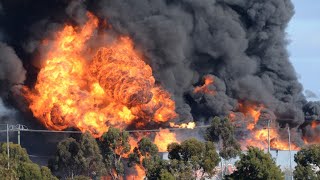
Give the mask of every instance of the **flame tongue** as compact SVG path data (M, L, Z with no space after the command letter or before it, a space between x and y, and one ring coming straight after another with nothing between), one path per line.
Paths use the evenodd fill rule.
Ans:
M171 122L169 123L170 127L176 128L180 128L193 129L197 126L196 125L194 122L185 123L181 123L183 124L178 125L174 123Z
M242 119L241 123L245 123L245 134L247 134L246 139L241 143L243 150L248 146L253 146L266 149L268 146L268 131L269 133L270 143L270 147L274 149L283 150L289 150L289 146L288 139L282 139L282 137L279 133L279 129L278 129L273 125L271 125L269 131L267 125L262 126L258 124L260 119L262 114L261 112L265 107L262 105L256 105L252 103L248 103L244 104L240 104L239 111L244 115L242 118L238 118L236 113L230 113L229 117L230 117L232 122L239 124L238 121ZM290 148L293 150L297 150L300 148L292 143Z
M165 122L176 117L174 101L170 99L170 94L160 87L155 86L155 80L153 76L151 67L147 65L134 49L131 39L127 37L122 37L117 41L109 46L101 47L97 49L89 47L85 42L92 38L98 26L98 19L88 12L88 22L82 27L65 26L63 30L57 33L56 39L50 45L50 51L44 56L46 57L44 66L40 70L34 90L27 90L25 97L30 101L30 107L35 117L39 119L47 128L51 129L62 130L69 127L74 127L83 131L89 131L96 137L98 137L108 130L109 125L124 129L130 124L139 119L142 125L146 125L149 121L161 122Z
M205 83L201 86L199 86L195 87L194 92L195 93L201 93L199 92L212 95L214 95L217 93L215 91L209 88L214 82L214 78L211 76L204 76L203 80L204 82Z
M307 144L319 144L320 142L320 137L318 135L320 132L320 122L315 120L314 121L313 120L309 126L308 131L305 132L305 136L303 138L304 143Z
M167 146L171 143L175 142L179 142L176 138L176 134L172 132L171 132L167 129L160 129L160 131L156 133L156 136L154 142L158 147L159 148L159 152L166 152L167 150Z

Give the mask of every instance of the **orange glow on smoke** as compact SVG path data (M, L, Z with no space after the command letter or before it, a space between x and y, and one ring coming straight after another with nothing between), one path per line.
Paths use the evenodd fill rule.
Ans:
M312 129L318 128L316 127L320 124L316 121L312 121L311 126Z
M310 127L311 128L310 131L313 132L314 135L312 136L307 136L303 137L303 140L306 145L313 144L319 144L320 142L320 136L317 135L320 133L320 129L318 129L318 127L320 124L320 122L315 120L311 122Z
M75 127L83 132L88 131L96 137L100 137L111 126L124 129L130 124L137 122L141 125L145 125L151 121L161 123L177 117L174 101L170 99L170 94L161 87L155 85L155 80L152 74L152 69L135 50L132 40L128 37L121 37L117 40L109 45L97 48L89 47L87 41L98 36L96 32L98 27L99 21L93 14L87 12L88 20L82 27L75 27L67 25L59 32L57 32L55 39L51 42L45 41L44 46L49 44L50 50L45 54L43 62L45 62L38 75L35 87L31 90L27 90L25 95L30 104L29 106L35 117L49 129L62 130L71 127Z
M154 140L154 143L158 146L159 152L167 152L167 146L171 143L175 142L179 142L176 138L176 134L172 132L171 132L167 129L160 129L160 131L156 133L156 136Z
M251 120L253 121L249 123L248 122L247 129L252 130L254 129L256 124L257 124L261 114L260 110L261 111L264 107L262 105L258 106L254 105L249 105L245 106L242 104L241 103L239 108L242 113L243 111L245 115Z
M207 94L215 95L216 92L213 90L209 89L209 86L213 84L214 82L214 78L211 76L205 76L204 79L204 84L201 86L195 87L194 92L195 93L201 93L199 92Z
M242 123L246 123L247 133L249 133L249 138L246 139L245 142L241 142L242 148L244 149L248 146L253 146L258 147L262 149L267 149L268 147L268 128L267 126L263 127L256 126L259 121L261 114L261 110L265 107L262 105L246 104L240 104L239 109L239 111L243 113L245 116L245 121ZM270 126L269 134L270 138L270 146L272 149L285 150L289 150L289 146L288 139L281 139L281 136L276 128L272 126ZM232 122L236 121L236 114L232 112L228 115ZM292 142L291 144L291 150L299 150L300 148L294 144Z

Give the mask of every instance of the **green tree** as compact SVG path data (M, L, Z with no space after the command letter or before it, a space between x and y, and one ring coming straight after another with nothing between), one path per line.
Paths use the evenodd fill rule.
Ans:
M170 162L171 168L176 170L172 173L175 174L183 169L184 172L190 172L190 168L194 173L193 177L195 178L200 175L194 174L197 172L201 172L200 177L208 177L208 178L212 177L215 173L214 168L219 164L220 160L219 156L216 151L216 149L213 143L208 141L204 143L193 138L181 142L181 144L173 143L168 146L169 155L169 159L176 160ZM176 167L179 169L172 168Z
M235 138L234 131L235 133L234 127L228 118L222 118L216 117L212 119L210 127L207 128L205 138L209 141L216 142L214 143L220 142L219 153L222 158L227 160L235 157L239 155L241 151L241 148L239 143L238 142Z
M303 148L296 154L294 158L297 165L295 168L294 173L294 177L295 179L304 180L313 180L320 179L320 170L319 172L320 166L320 146L319 144L317 145L311 145L307 147Z
M41 167L41 168L30 160L26 150L19 145L17 144L10 143L9 147L10 155L9 163L10 165L10 169L7 169L8 158L7 155L7 144L5 143L1 143L0 156L0 174L1 178L6 179L28 179L53 180L57 180L57 178L53 176L50 170L46 167Z
M44 166L42 166L41 169L42 179L45 180L57 180L57 178L53 176L51 171L48 167Z
M276 164L269 153L265 153L257 148L253 147L248 147L248 152L245 154L241 154L240 159L240 160L236 162L236 167L237 171L236 171L232 174L226 176L226 179L231 180L280 180L284 179L284 175L281 171L281 170Z
M183 160L171 159L168 164L169 164L167 168L169 173L173 174L171 175L176 179L195 179L193 178L194 174L192 168L190 165L190 164L184 162Z
M176 179L170 172L166 170L162 170L160 173L160 178L158 179L163 180L175 180Z
M147 178L150 179L159 179L160 177L161 171L166 168L167 164L167 162L161 159L158 153L159 153L158 148L149 138L142 138L138 143L138 147L135 147L133 151L134 152L129 155L129 164L128 162L129 167L133 166L133 165L137 164L141 165L144 169L146 173Z
M120 179L124 174L124 165L122 159L122 158L130 152L129 135L127 132L114 128L109 128L108 132L104 133L102 137L101 136L100 146L104 160L108 173L112 179Z
M104 166L102 160L102 156L98 145L95 139L88 133L83 133L78 141L73 138L68 138L63 140L58 144L56 152L55 157L49 160L49 166L51 170L59 176L68 177L79 175L94 177L102 175L104 170Z

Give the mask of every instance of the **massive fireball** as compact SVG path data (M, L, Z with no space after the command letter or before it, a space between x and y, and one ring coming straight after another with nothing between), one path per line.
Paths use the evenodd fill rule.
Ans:
M152 121L158 123L165 122L176 117L174 101L170 99L170 94L155 84L155 80L152 74L151 68L134 49L132 40L128 37L120 37L112 43L96 48L89 46L88 41L94 37L98 36L97 31L99 24L98 18L88 12L88 20L82 27L75 27L67 24L60 32L56 33L55 39L44 44L50 49L45 55L44 64L39 73L37 79L35 86L32 90L26 90L26 97L30 104L29 106L35 117L39 119L48 129L61 130L71 127L75 127L83 132L88 131L96 137L100 137L103 133L107 131L109 126L112 126L124 129L131 124L136 124L142 127Z

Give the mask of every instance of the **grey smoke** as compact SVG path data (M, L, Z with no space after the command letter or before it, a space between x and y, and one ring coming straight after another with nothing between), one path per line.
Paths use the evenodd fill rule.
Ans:
M26 72L19 57L16 55L14 50L6 44L1 42L0 43L0 80L4 80L9 82L11 84L17 84L21 83L25 80L25 76Z
M16 110L8 108L9 107L6 107L1 97L0 99L0 123L3 124L7 124L5 123L11 124L15 124L16 122L15 118L16 114ZM4 127L0 128L0 129L4 129L2 128ZM1 134L0 137L2 136Z
M10 92L15 85L23 83L26 77L26 71L23 66L21 61L14 51L11 47L4 43L0 42L0 98L3 97L7 97L10 93Z
M134 40L136 48L141 51L152 68L157 82L170 91L176 103L176 109L179 114L179 121L189 121L193 119L199 123L204 123L213 116L224 116L234 111L240 117L244 115L239 112L239 103L246 103L263 104L267 115L281 124L288 124L292 127L296 127L304 123L304 119L317 118L320 114L320 105L316 102L307 102L303 94L303 89L298 80L297 75L290 61L287 50L286 27L294 13L294 8L290 0L188 0L108 0L86 1L81 0L65 1L50 1L52 7L49 11L30 12L28 8L25 10L29 13L35 13L33 17L39 18L27 24L21 23L24 27L30 27L30 35L23 38L23 42L28 45L24 50L34 56L39 50L39 42L67 22L82 24L86 19L85 14L87 9L102 19L106 19L113 29L114 33L121 35L129 35ZM202 84L202 77L207 76L214 76L215 82L209 87L216 91L215 95L194 93L194 88ZM34 6L41 10L48 5L39 0L29 0L30 7ZM14 77L24 77L11 71L3 76L7 79L16 79ZM17 72L24 72L22 68Z
M309 101L311 102L306 103L303 108L303 110L305 113L305 119L309 121L316 120L320 121L320 101L314 101L316 102Z
M178 0L165 1L161 0L149 1L113 0L101 0L97 6L99 15L107 19L119 33L130 35L135 41L137 45L145 54L154 71L157 80L173 94L177 104L177 111L189 106L184 100L186 93L190 93L196 103L206 111L211 111L210 115L223 115L237 108L237 102L248 101L259 104L263 104L274 112L279 122L289 123L294 126L302 124L304 120L302 109L305 99L302 93L302 87L290 62L286 48L287 43L285 30L289 21L294 13L294 9L290 0L278 0L262 1L250 0L246 1L216 0L200 0L196 1L186 0ZM215 96L204 94L201 101L191 93L196 83L200 81L203 76L208 74L215 75L224 86ZM184 115L180 117L185 117L187 111L182 111ZM201 113L198 113L196 118L201 118ZM213 86L220 87L219 83Z
M14 51L11 47L4 43L0 42L0 123L5 124L3 123L13 124L17 123L16 114L17 116L17 111L12 108L6 107L2 97L7 98L8 95L13 88L14 87L18 84L19 84L23 83L25 79L26 71L23 66L21 61Z
M11 114L12 114L13 111L9 109L6 107L5 106L2 99L0 97L0 119L3 117L7 116Z
M85 23L87 19L86 16L86 12L87 12L86 8L84 4L85 1L83 0L74 0L69 3L69 4L66 8L66 12L68 16L74 20L79 24L83 24Z
M304 91L304 93L307 99L308 98L319 98L319 97L316 93L312 91L307 89L307 90Z

